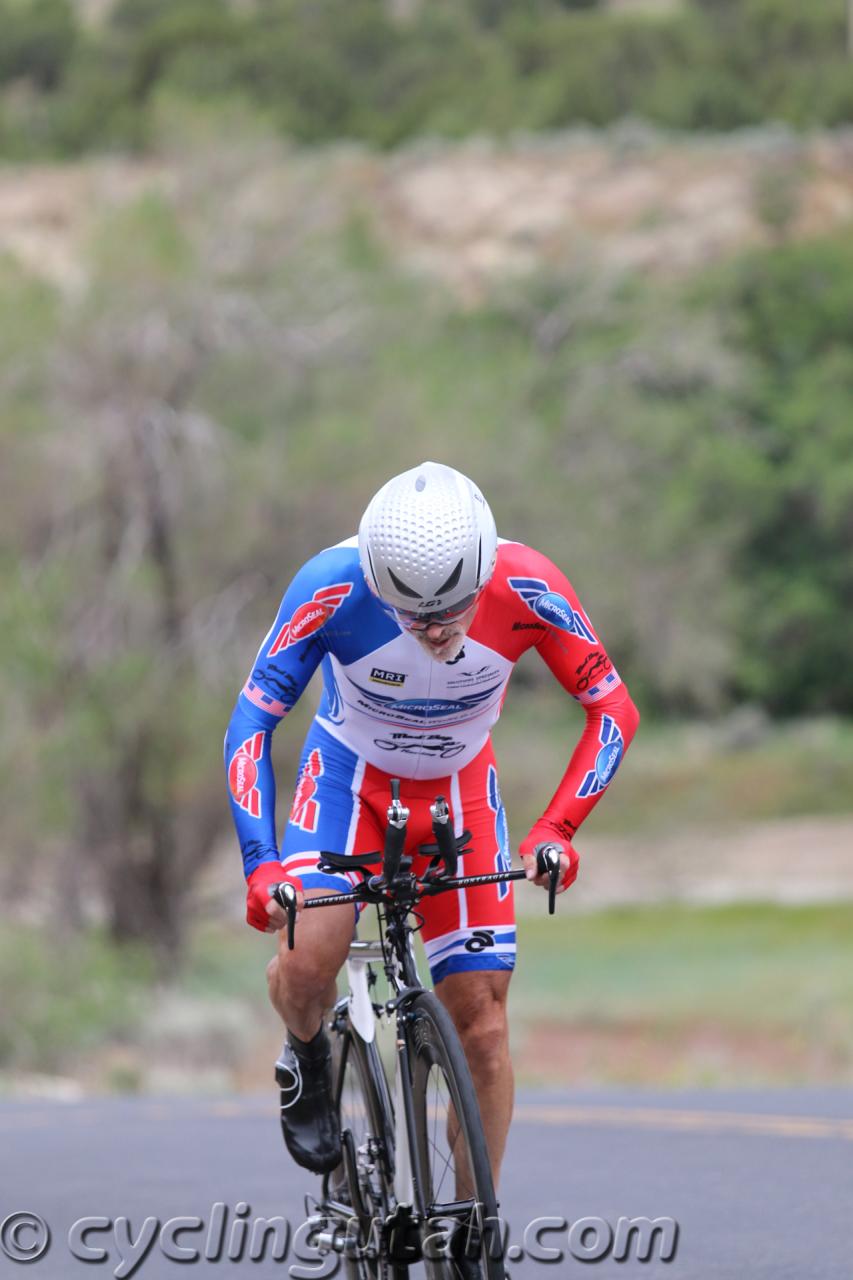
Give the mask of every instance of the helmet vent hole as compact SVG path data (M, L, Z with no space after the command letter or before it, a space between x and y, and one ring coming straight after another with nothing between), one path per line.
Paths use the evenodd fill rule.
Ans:
M425 489L426 485L426 481L425 477L421 475L417 479L415 483L415 488L417 492L421 492Z
M421 598L419 592L413 589L402 581L389 567L388 572L390 578L393 584L400 593L409 598L417 600Z
M452 572L446 581L436 589L436 596L441 597L448 592L454 589L458 583L462 572L463 564L463 559L460 559Z

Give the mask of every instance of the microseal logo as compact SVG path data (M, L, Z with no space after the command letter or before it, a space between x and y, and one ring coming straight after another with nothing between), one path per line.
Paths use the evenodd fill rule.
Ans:
M598 643L589 622L580 610L574 610L564 596L551 590L547 583L543 580L529 578L508 578L508 584L521 598L530 610L545 622L558 629L585 639L590 643Z
M599 740L602 744L596 758L594 769L588 771L576 794L577 798L585 798L599 794L605 789L618 767L624 752L624 741L621 731L613 718L605 714L599 733Z
M288 621L283 625L269 651L270 657L312 635L324 625L350 593L352 589L352 583L344 583L321 588L314 593L312 599L299 606Z
M460 717L473 718L483 704L500 690L500 683L465 695L461 694L453 700L436 698L396 698L361 686L352 681L353 686L364 699L358 703L369 711L382 713L379 717L389 723L394 719L401 717L418 722L457 723Z
M405 674L385 670L374 667L371 671L369 679L374 682L392 686L401 687L404 683L406 678Z
M261 818L261 793L257 786L258 772L257 761L262 757L264 735L263 731L259 731L242 743L231 759L228 772L229 788L236 803L253 817Z
M324 771L322 756L319 748L314 748L306 761L297 784L289 819L291 823L310 833L316 833L320 811L320 802L314 798L318 789L317 778L323 775Z

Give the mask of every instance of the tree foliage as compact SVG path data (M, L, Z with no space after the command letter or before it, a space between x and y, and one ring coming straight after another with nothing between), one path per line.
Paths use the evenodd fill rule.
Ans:
M150 144L158 95L209 102L236 95L297 141L310 142L348 137L385 147L420 134L454 136L607 124L628 114L680 129L727 130L775 118L801 128L853 120L853 81L846 52L845 4L835 0L689 0L663 12L614 9L593 0L482 0L466 5L440 0L419 4L405 18L384 0L267 0L253 5L221 0L116 0L100 24L83 27L71 0L0 0L0 149L19 155ZM11 90L30 84L39 105Z

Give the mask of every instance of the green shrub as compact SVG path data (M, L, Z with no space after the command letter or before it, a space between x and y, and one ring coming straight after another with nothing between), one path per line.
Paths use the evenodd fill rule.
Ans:
M42 91L54 90L62 80L74 50L77 32L74 10L70 0L0 0L0 85L12 79L27 79Z
M750 583L750 606L744 617L739 668L739 686L776 713L794 714L831 708L849 714L853 711L853 672L849 660L853 639L849 602L853 597L853 455L850 448L850 425L853 400L853 248L848 237L782 247L745 258L729 273L720 295L732 339L752 363L753 373L743 410L752 425L753 446L765 466L764 494L741 552L736 571Z

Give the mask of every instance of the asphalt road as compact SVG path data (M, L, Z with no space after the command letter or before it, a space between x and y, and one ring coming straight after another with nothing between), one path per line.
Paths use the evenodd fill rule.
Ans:
M527 1230L528 1249L562 1250L563 1261L547 1263L528 1257L512 1265L512 1277L588 1276L593 1280L839 1280L853 1276L853 1090L822 1089L752 1093L549 1092L520 1094L500 1193L511 1245L524 1248L525 1229L537 1217L553 1219L536 1244ZM255 1217L284 1216L295 1234L305 1217L303 1198L317 1181L290 1164L280 1143L271 1097L212 1100L93 1099L78 1103L2 1102L0 1115L0 1276L28 1280L75 1280L134 1275L150 1280L238 1274L303 1280L329 1272L291 1235L284 1261L272 1260L270 1237L265 1259L232 1259ZM620 1218L672 1218L678 1226L672 1260L659 1261L662 1236L655 1237L651 1261L637 1261L635 1236L624 1261L617 1260ZM38 1226L14 1215L36 1213L51 1229L48 1250L28 1263L10 1261L9 1253L36 1251ZM188 1252L171 1262L159 1244L164 1224L180 1216L194 1221L167 1228L161 1238ZM604 1255L595 1262L581 1260L583 1248ZM78 1222L83 1218L98 1219L86 1234ZM133 1268L133 1240L142 1257ZM589 1218L585 1233L572 1225ZM206 1260L220 1245L220 1261Z

